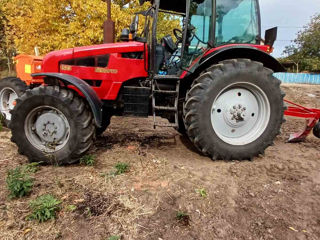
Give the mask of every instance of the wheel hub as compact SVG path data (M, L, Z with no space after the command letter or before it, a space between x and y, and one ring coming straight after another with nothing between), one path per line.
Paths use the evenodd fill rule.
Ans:
M18 96L14 90L10 88L5 88L1 90L0 95L0 111L3 116L9 121L11 120L11 116L10 111L14 109L15 105L15 102L18 97Z
M246 122L248 119L246 118L247 114L246 113L247 107L246 107L242 104L236 104L232 106L226 108L226 111L224 111L224 118L227 124L232 127L236 127L243 126Z
M39 117L38 118L35 124L36 133L40 138L42 140L46 142L53 143L58 143L65 135L67 130L63 119L58 115L54 113L47 113L43 114Z
M51 106L41 106L32 110L27 116L25 122L25 130L26 136L31 144L38 149L47 153L55 152L63 148L67 143L69 139L70 135L70 126L68 120L64 114L59 110Z

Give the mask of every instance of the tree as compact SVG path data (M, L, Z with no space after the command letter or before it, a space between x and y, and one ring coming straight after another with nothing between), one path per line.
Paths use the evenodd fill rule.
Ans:
M19 53L33 54L34 47L38 46L42 55L54 50L69 48L86 45L99 44L103 42L103 22L105 21L107 13L107 6L105 1L101 0L45 0L47 1L39 0L5 0L8 2L4 5L3 10L8 20L8 25L12 27L11 31L7 32L7 37L13 39L16 47ZM139 5L137 0L127 1L129 0L116 0L112 2L112 18L115 22L116 28L116 38L119 38L122 29L129 26L134 13L146 9L148 2L141 6ZM159 22L160 26L164 26L167 32L180 25L179 21L173 18L163 16ZM123 8L128 2L130 8ZM144 23L142 19L140 28L141 30Z
M15 52L15 50L13 42L8 36L7 38L7 33L10 28L11 27L7 24L8 22L6 16L3 10L4 5L8 2L4 0L0 3L0 69L5 67L6 65L9 71L9 75L11 73L12 63L13 63L12 58Z
M294 41L294 44L286 47L284 53L287 57L286 59L294 62L294 63L299 65L300 70L314 72L320 72L320 14L313 17L308 25L304 27L302 31L298 33L297 37Z

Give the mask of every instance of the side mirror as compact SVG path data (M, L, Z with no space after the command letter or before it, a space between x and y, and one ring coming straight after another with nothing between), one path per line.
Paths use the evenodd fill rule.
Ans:
M277 38L277 33L278 29L279 28L276 27L266 30L265 35L265 45L270 45L268 46L273 47L274 44Z
M128 42L129 40L129 36L130 32L129 29L125 28L127 29L123 29L120 36L120 40L124 42Z
M139 16L140 15L136 14L130 26L130 33L136 33L138 29L139 21Z

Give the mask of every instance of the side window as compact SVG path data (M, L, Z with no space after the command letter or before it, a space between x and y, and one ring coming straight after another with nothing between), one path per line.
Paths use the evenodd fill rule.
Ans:
M94 67L95 67L95 58L93 57L86 57L88 58L83 58L75 59L75 65L78 66Z
M191 46L203 45L202 46L207 48L207 44L210 39L210 35L212 34L212 4L212 0L207 0L200 4L192 3L193 4L193 8L191 8L191 25L196 29L194 30L196 37L192 38Z
M91 67L100 67L104 68L108 66L109 58L110 55L108 54L104 55L92 56L89 57L79 58L64 60L59 63L62 65L76 66Z
M103 56L98 56L97 59L97 67L103 67L101 68L107 67L109 60L109 55L101 55Z

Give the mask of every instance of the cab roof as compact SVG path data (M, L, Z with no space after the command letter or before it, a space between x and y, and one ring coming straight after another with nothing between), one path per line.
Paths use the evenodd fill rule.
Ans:
M165 0L160 0L160 9L168 11L178 12L181 13L185 13L186 9L186 0L169 0L171 1ZM143 3L148 1L152 3L154 3L154 0L140 0L140 4L144 4Z

